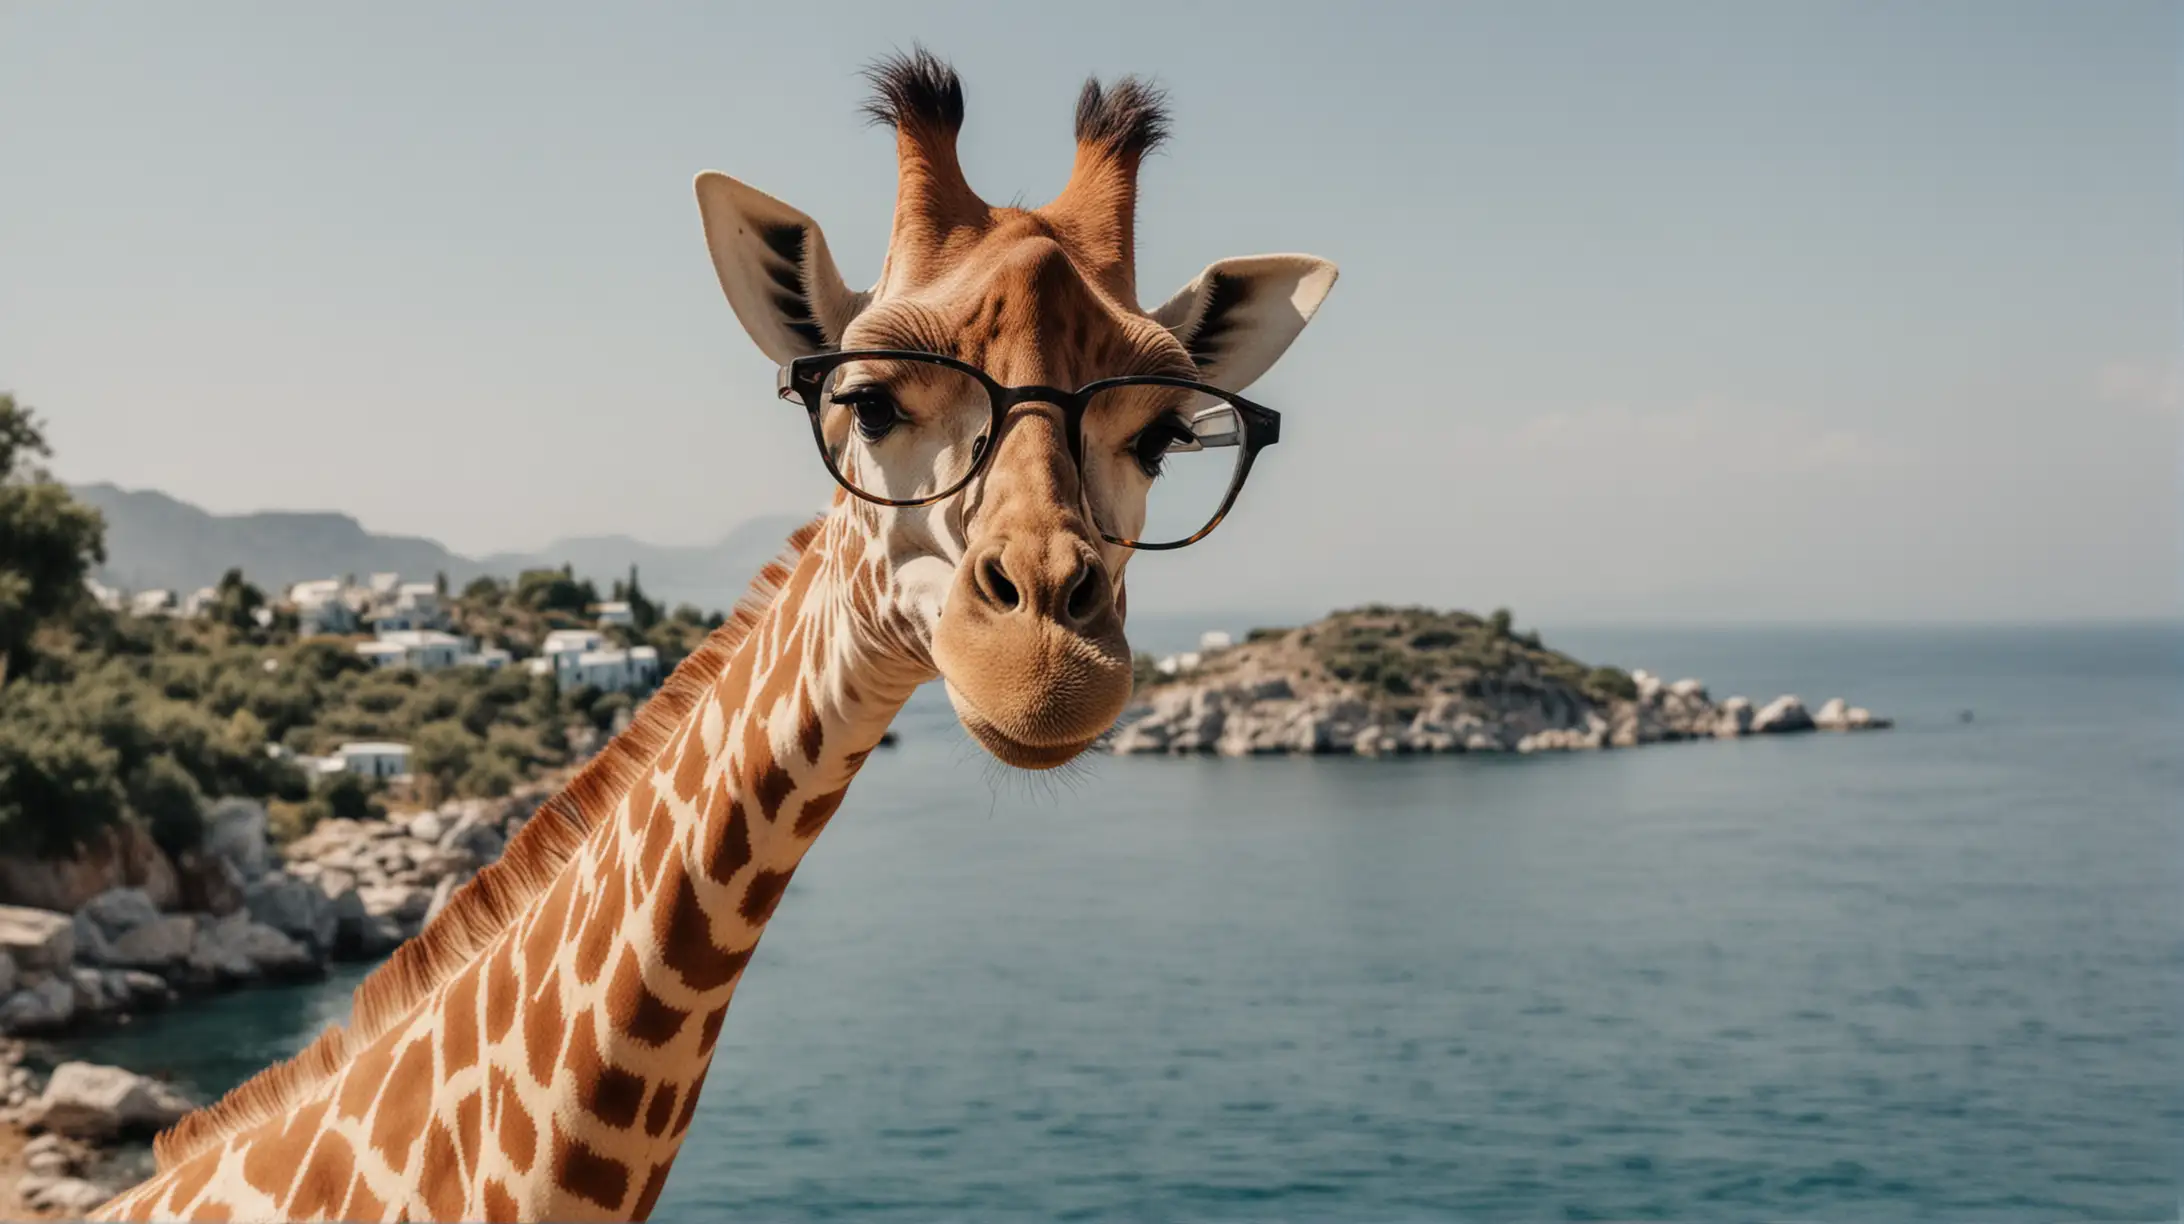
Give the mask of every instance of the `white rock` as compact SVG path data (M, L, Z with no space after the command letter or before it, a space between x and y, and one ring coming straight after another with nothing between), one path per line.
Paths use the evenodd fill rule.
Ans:
M132 1006L165 1003L173 993L164 979L155 974L133 969L110 969L105 971L105 986L108 996L113 999L127 999Z
M1751 732L1755 734L1774 734L1813 730L1814 722L1799 698L1793 695L1785 695L1777 698L1761 709L1752 717Z
M467 851L458 849L444 849L434 845L415 846L411 852L411 866L433 882L449 874L466 874L475 869L478 864Z
M1733 696L1722 703L1719 708L1714 733L1718 738L1735 738L1752 732L1753 709L1749 700L1741 696Z
M18 906L0 906L0 951L9 955L20 970L38 969L57 970L66 968L75 958L75 942L72 915Z
M386 885L360 888L358 894L366 914L372 917L391 917L403 923L420 922L431 905L431 892L424 888L406 885Z
M51 1148L34 1152L26 1149L23 1154L23 1167L32 1174L59 1179L76 1173L76 1160L65 1149ZM49 1135L40 1138L59 1138Z
M62 1177L51 1181L33 1191L25 1191L21 1188L28 1178L18 1183L18 1193L29 1206L68 1217L81 1218L113 1197L113 1192L95 1183L77 1177Z
M109 997L102 974L97 968L77 967L68 972L74 995L74 1009L79 1014L95 1015L108 1011L119 1001Z
M437 812L425 811L418 814L409 820L404 828L408 836L424 843L437 843L446 831L448 824Z
M1819 709L1811 715L1811 721L1816 728L1830 730L1840 730L1846 727L1849 717L1847 704L1842 697L1834 697L1825 702Z
M191 1102L172 1087L122 1068L81 1062L66 1062L55 1068L43 1091L30 1107L28 1120L32 1126L79 1138L100 1138L165 1129L193 1108Z

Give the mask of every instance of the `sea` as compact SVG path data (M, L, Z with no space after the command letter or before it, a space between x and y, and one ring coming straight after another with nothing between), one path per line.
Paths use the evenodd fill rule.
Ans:
M688 1140L654 1218L671 1221L1382 1221L1455 1220L2176 1221L2184 1125L2184 626L2113 625L2080 628L1563 630L1546 637L1579 658L1705 679L1715 695L1843 697L1898 719L1896 729L1528 757L1232 760L1100 757L1062 776L1004 773L963 738L938 691L920 692L797 877L741 988ZM358 969L306 987L240 993L66 1044L58 1054L118 1061L215 1094L342 1017Z

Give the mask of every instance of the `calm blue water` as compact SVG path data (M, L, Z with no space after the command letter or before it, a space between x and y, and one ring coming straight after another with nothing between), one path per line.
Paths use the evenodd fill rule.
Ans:
M735 1207L758 1219L1534 1220L1611 1218L2025 1221L2177 1219L2184 1140L2184 841L2184 631L2146 628L2072 631L1566 632L1548 638L1580 656L1707 678L1717 694L1843 696L1902 718L1898 731L1528 759L1174 761L1106 758L1062 784L995 774L923 694L798 877L738 1000L692 1134L657 1218L696 1223ZM343 983L238 996L90 1044L87 1053L172 1069L214 1090L297 1044L343 1009Z

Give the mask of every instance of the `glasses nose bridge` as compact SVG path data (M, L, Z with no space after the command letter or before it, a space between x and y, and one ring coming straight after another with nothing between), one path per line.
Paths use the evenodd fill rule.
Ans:
M996 418L996 433L1005 428L1008 416L1019 408L1031 405L1045 405L1060 410L1063 435L1081 484L1084 473L1083 423L1087 399L1078 393L1050 386L1034 384L1016 387L1003 387Z

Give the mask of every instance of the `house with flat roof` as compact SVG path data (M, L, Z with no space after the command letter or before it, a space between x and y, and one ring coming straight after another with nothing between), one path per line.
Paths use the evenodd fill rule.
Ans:
M465 640L452 634L434 630L396 630L383 632L373 641L357 644L357 653L379 666L409 666L421 671L432 671L456 665L471 653Z
M375 779L391 779L409 775L411 750L407 744L385 741L345 742L327 757L320 759L321 771L327 773L345 772Z

